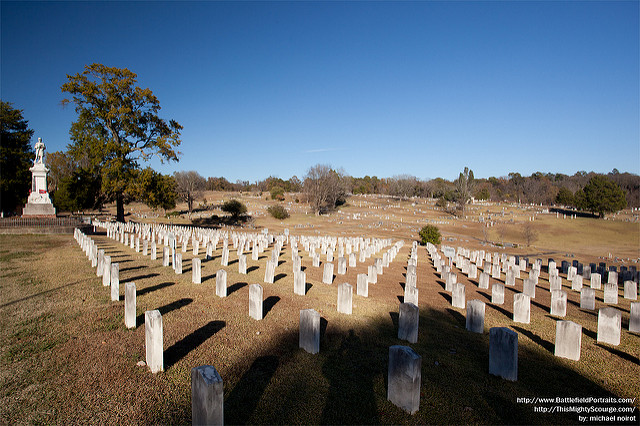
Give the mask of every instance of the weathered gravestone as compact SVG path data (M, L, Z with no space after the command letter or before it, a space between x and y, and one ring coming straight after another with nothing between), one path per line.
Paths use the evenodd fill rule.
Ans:
M325 263L323 273L323 277L322 282L325 284L332 284L333 280L333 273L334 267L333 263Z
M457 308L464 309L465 307L465 288L464 284L460 283L454 283L452 291L452 306Z
M196 284L200 284L201 282L201 259L199 258L193 258L192 261L192 283Z
M604 284L604 303L609 304L617 304L618 302L618 285L615 283L608 283Z
M484 331L485 303L480 300L475 299L467 302L466 323L466 329L469 331L482 334Z
M300 295L303 296L306 294L306 273L302 271L298 271L294 272L294 294Z
M358 274L357 277L357 295L365 297L368 297L368 278L367 274Z
M263 317L263 288L258 284L251 284L249 288L249 316L256 320L261 320Z
M418 305L419 297L419 292L417 288L411 286L405 285L404 292L404 300L403 298L404 303L411 303L417 306Z
M137 324L136 323L136 287L134 282L125 283L125 294L124 317L125 327L128 329L135 328Z
M225 269L221 269L216 272L216 295L222 298L227 297L227 273Z
M567 298L567 293L563 291L557 290L551 291L551 299L550 314L555 316L564 317L566 316Z
M531 298L532 299L536 298L535 297L536 289L536 284L534 280L529 278L528 278L524 280L523 285L523 294L525 294Z
M312 309L300 310L299 337L299 347L312 354L315 354L319 352L320 338L320 314Z
M163 333L162 316L158 310L145 311L145 343L146 363L153 374L164 370L163 359Z
M640 333L640 302L631 302L630 307L629 332Z
M275 270L277 263L271 260L267 260L266 263L264 282L267 283L273 284L275 279Z
M343 283L338 286L337 303L337 312L350 315L352 314L352 306L353 290L351 285L347 283Z
M522 293L514 294L513 309L513 321L523 323L530 324L530 297Z
M223 380L215 368L210 365L204 365L191 369L191 376L192 406L192 424L197 425L223 425L224 421L224 403Z
M606 307L604 308L600 308L598 315L597 342L607 343L616 346L620 345L621 329L621 311L618 310L612 307Z
M111 282L110 278L111 268L111 256L106 255L104 256L103 265L103 274L102 276L103 280L102 282L103 286L110 286Z
M111 301L119 301L119 263L111 263L110 280L110 289Z
M595 290L589 287L584 287L581 289L580 304L580 309L595 310Z
M489 373L511 381L517 381L518 369L518 337L517 333L505 327L492 327L490 331L489 366Z
M176 253L175 256L175 263L174 267L176 275L177 274L182 274L182 268L183 264L182 259L183 261L182 254L183 253Z
M637 283L633 281L629 280L628 280L624 282L624 298L630 300L637 300Z
M238 270L239 274L247 275L247 256L242 254L238 256Z
M410 347L396 345L389 348L388 387L387 399L395 405L412 414L418 411L420 402L421 372L421 364L422 358Z
M494 283L492 286L492 296L491 303L495 304L500 305L504 304L504 285L499 283Z
M566 358L577 361L580 359L581 344L582 326L571 321L565 321L561 320L556 322L556 334L554 356Z
M489 289L489 281L490 277L488 273L484 272L483 271L480 275L479 280L479 288L482 289Z
M414 303L407 303L405 300L405 303L401 303L399 308L398 337L400 339L409 341L411 343L416 343L418 338L419 320L419 309Z

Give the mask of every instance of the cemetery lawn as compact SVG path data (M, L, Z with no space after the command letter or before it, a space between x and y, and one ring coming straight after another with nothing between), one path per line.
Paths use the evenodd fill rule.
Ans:
M505 287L505 305L492 305L490 291L478 289L477 282L458 273L458 281L466 284L466 300L479 299L487 303L484 335L465 331L465 310L454 308L424 248L419 246L417 287L419 291L420 325L418 344L397 340L398 305L402 299L410 238L364 299L355 294L356 277L373 259L336 276L332 285L322 284L322 266L314 268L305 252L302 263L307 276L307 295L294 295L290 246L284 246L273 285L262 282L270 247L257 262L248 257L248 275L238 275L236 251L230 249L227 298L215 296L215 272L220 269L221 243L212 260L206 261L201 247L202 285L191 284L191 245L184 255L182 276L141 254L101 234L91 236L120 266L120 302L111 302L108 291L71 235L0 235L0 389L0 423L186 424L191 422L190 369L203 364L214 365L224 380L225 422L231 424L472 424L577 424L577 413L534 411L576 405L569 403L522 403L518 398L618 397L635 399L632 403L591 404L587 406L634 407L636 417L640 406L640 336L628 332L630 302L620 295L618 308L622 311L622 335L619 347L596 343L597 309L604 306L601 291L596 294L596 312L579 309L579 295L563 282L568 295L567 318L583 326L581 359L577 362L553 356L556 318L549 315L550 295L546 272L542 273L531 311L531 324L512 323L513 293L522 291L522 279L517 280L515 288ZM410 346L422 357L420 410L413 417L387 401L388 347L399 344ZM518 382L509 382L488 374L489 327L507 327L519 334ZM154 375L137 363L144 360L144 311L158 309L163 315L165 371ZM320 353L312 355L298 348L299 311L312 307L323 317ZM137 286L137 327L129 331L124 327L124 283L132 280ZM258 322L248 317L248 290L254 282L264 287L264 319ZM337 314L336 286L344 281L354 285L353 315ZM280 223L264 221L272 229Z

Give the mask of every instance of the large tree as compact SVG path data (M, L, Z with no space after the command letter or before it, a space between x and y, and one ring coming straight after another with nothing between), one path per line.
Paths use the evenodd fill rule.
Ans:
M467 202L471 199L473 192L475 184L473 171L466 167L465 167L463 172L460 173L458 179L454 182L456 190L456 195L455 193L456 200L461 211L464 213L466 206Z
M625 208L627 204L625 193L620 186L605 176L597 175L592 177L584 187L584 188L576 193L576 203L578 208L589 211L593 213L598 213L601 218L604 218L605 214L615 212Z
M202 197L206 184L205 178L195 171L175 172L173 177L176 183L176 189L179 196L183 201L187 203L189 214L190 215L192 211L194 201Z
M304 180L304 192L308 195L309 201L314 212L318 214L331 210L338 204L340 200L343 200L346 194L346 179L345 175L334 170L329 166L319 164L310 168Z
M3 213L12 213L17 211L26 201L31 184L31 177L29 169L33 164L34 153L29 141L35 131L28 128L28 121L23 118L22 111L14 108L9 102L0 101L0 122L1 130L0 153L0 208Z
M137 86L137 75L129 70L106 66L101 64L91 64L81 73L67 76L68 81L62 85L62 91L72 96L63 100L63 105L74 103L78 118L72 125L70 132L72 143L68 146L69 152L75 159L88 156L90 169L101 175L101 189L108 199L117 201L117 221L124 221L124 204L135 190L135 179L140 167L139 160L148 161L154 154L162 161L177 161L179 153L175 149L180 143L180 131L182 127L179 123L173 120L166 121L157 115L161 108L158 100L148 88L144 89Z

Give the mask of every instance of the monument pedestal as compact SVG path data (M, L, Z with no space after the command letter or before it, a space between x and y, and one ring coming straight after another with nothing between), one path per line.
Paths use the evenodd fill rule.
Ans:
M56 211L52 204L51 200L47 191L47 182L46 184L47 172L49 171L43 163L36 163L29 169L32 173L32 188L25 206L23 210L23 216L41 216L56 217Z

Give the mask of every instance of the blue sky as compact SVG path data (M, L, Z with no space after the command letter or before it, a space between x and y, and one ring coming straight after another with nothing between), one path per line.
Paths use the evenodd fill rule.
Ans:
M183 124L180 162L162 165L156 160L151 165L159 171L195 170L204 175L255 181L274 175L286 179L294 175L302 178L313 164L324 163L343 168L349 175L386 177L407 173L423 179L439 177L453 180L466 165L479 177L502 176L514 171L526 176L536 171L572 174L580 170L609 173L613 168L640 174L640 59L639 2L554 2L11 2L1 1L1 97L23 111L36 137L43 137L48 152L67 149L69 127L76 117L73 107L61 108L61 87L68 75L82 72L85 65L96 62L137 72L139 86L151 88L162 106L160 116Z

